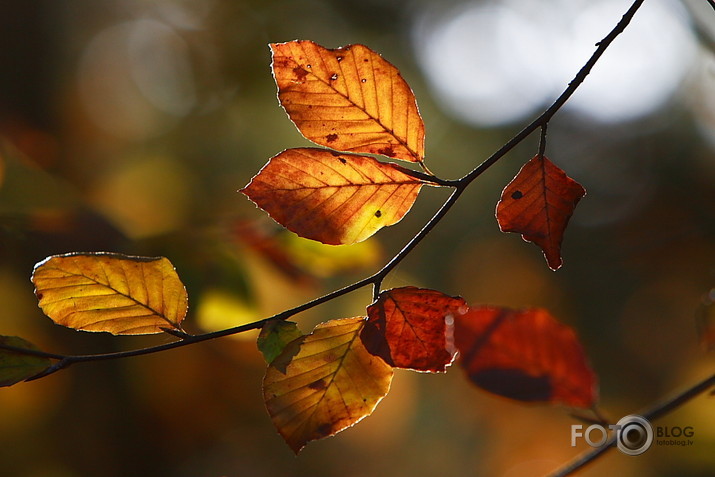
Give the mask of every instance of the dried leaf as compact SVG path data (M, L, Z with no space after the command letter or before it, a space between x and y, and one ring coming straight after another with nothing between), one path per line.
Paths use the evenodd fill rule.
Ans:
M187 296L185 288L168 259L162 257L154 258L130 256L108 253L77 253L49 257L36 265L32 277L40 308L57 324L84 331L104 331L117 335L126 335L159 333L164 328L181 330L180 324L187 312Z
M326 322L318 325L310 335L291 342L269 366L263 381L263 393L268 411L277 429L291 448L297 453L310 441L334 435L371 414L379 402L388 393L393 373L392 368L364 348L359 336L365 322L364 318L358 317Z
M515 310L492 307L471 308L466 314L455 317L455 344L460 353L462 366L476 385L495 394L522 401L539 401L564 404L575 407L591 408L596 400L596 378L588 363L583 349L572 329L556 321L547 311L540 309Z
M373 153L413 162L422 162L424 158L424 127L412 91L397 69L378 54L363 45L352 45L336 49L326 49L310 41L294 41L271 45L273 58L272 69L278 88L278 96L282 106L303 135L315 143L341 151Z
M586 193L581 185L566 175L564 171L553 164L545 157L537 155L524 165L516 176L504 189L496 209L496 215L500 228L504 232L520 233L525 241L532 242L542 248L550 269L556 270L562 266L561 247L563 235L569 220L578 202Z
M376 302L368 307L368 320L361 334L361 338L368 351L382 358L391 366L419 371L444 372L453 361L456 351L452 339L454 316L466 311L467 306L462 298L448 296L438 291L413 287L403 287L382 292Z
M304 336L298 328L296 323L277 319L273 319L266 322L263 326L257 340L257 346L263 355L266 361L270 363L281 353L288 344L294 340Z
M355 243L366 239L382 227L395 224L410 210L423 183L406 173L404 169L396 165L382 163L369 156L343 155L322 149L310 148L288 149L272 158L241 192L266 211L279 223L300 236L333 245Z
M35 356L15 351L0 348L0 387L10 386L33 376L48 368L52 362L47 358ZM0 345L33 350L38 350L35 346L21 338L13 336L0 336Z

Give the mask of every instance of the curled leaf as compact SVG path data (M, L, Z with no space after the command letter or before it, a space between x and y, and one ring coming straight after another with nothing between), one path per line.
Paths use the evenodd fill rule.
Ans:
M273 319L266 322L263 326L257 340L257 346L263 355L266 361L270 363L277 357L290 342L303 336L298 328L296 323L277 319Z
M596 378L587 361L584 351L573 330L557 321L544 309L513 310L495 307L472 308L464 315L457 316L455 320L455 343L460 353L462 366L472 382L481 388L496 394L520 401L562 403L574 407L591 408L596 400Z
M318 325L311 334L288 344L283 351L268 367L263 383L264 400L274 424L289 446L297 453L310 441L334 435L371 414L381 399L388 393L393 374L392 368L364 348L359 336L365 322L363 317L327 321Z
M187 312L187 293L174 268L168 259L161 257L156 258L140 257L108 253L76 253L49 257L36 265L32 275L36 295L43 312L57 324L84 331L103 331L118 335L128 335L158 333L167 328L181 330L180 324Z
M454 316L466 311L467 306L462 298L448 296L438 291L413 287L402 287L382 292L375 303L368 307L368 320L361 334L361 338L368 351L384 359L386 363L394 367L431 372L445 372L447 367L452 363L456 350L452 341Z
M33 376L43 371L51 365L51 361L47 358L1 348L0 346L0 387L10 386ZM13 336L0 336L0 345L23 349L38 350L35 346L21 338Z
M365 46L356 44L336 49L327 49L310 41L292 41L287 43L271 44L273 74L278 87L278 96L282 106L303 135L313 142L336 150L379 154L413 162L422 162L424 157L424 126L412 91L396 67Z
M500 229L504 232L513 232L522 234L523 239L539 246L543 251L550 269L556 270L562 266L561 247L563 236L569 220L578 202L586 193L583 187L545 157L537 155L524 165L516 176L504 189L496 209L496 215Z
M404 169L396 165L383 163L369 156L341 155L327 150L312 148L288 149L272 158L241 192L266 211L279 223L300 236L333 245L355 243L365 240L382 227L395 224L407 213L416 199L423 182L406 173Z

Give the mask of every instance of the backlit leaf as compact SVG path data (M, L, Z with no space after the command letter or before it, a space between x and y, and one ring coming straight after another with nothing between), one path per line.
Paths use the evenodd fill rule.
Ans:
M463 299L449 296L434 290L411 287L403 287L382 292L376 302L368 307L368 320L361 334L361 338L368 351L382 358L393 367L432 372L445 372L447 367L452 363L456 350L452 341L454 316L466 311L467 306Z
M159 333L164 328L181 330L180 324L187 312L187 293L170 261L162 257L149 258L107 253L77 253L49 257L35 266L32 277L39 304L45 314L58 324L83 331L105 331L117 335L125 335Z
M357 317L330 321L318 325L309 336L290 342L283 351L268 367L263 383L263 394L268 411L277 429L291 448L297 453L310 441L331 436L352 425L369 415L389 390L393 372L391 367L365 349L359 336L365 322L364 318Z
M586 193L581 185L566 175L564 171L553 164L545 157L537 155L524 165L516 176L504 189L496 209L496 215L501 231L521 233L524 240L532 242L542 248L550 269L556 270L562 266L561 247L563 235L569 220L578 202Z
M336 49L327 49L310 41L294 41L271 45L273 58L272 67L281 104L302 134L313 142L336 150L379 154L413 162L422 162L424 158L424 125L419 113L413 93L397 68L363 45L352 45Z
M48 368L52 364L48 358L40 357L0 348L0 387L10 386L33 376ZM17 348L37 350L35 346L21 338L12 336L0 336L0 345L8 346Z
M266 322L263 326L257 341L257 346L263 355L266 361L270 363L277 357L290 342L304 336L298 328L296 323L277 319L273 319Z
M478 386L495 394L522 401L536 401L560 403L575 407L590 408L596 401L596 378L588 363L583 349L572 329L556 321L547 311L540 309L515 310L493 307L471 308L466 314L455 317L455 343L461 358L461 364L471 380Z
M364 240L381 228L396 223L408 212L415 200L423 182L407 174L404 169L397 165L382 163L369 156L343 155L326 150L313 148L288 149L271 159L242 192L283 226L303 237L334 245L355 243Z

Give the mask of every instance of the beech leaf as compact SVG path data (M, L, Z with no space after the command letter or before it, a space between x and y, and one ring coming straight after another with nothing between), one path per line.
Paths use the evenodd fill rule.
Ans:
M537 155L524 165L516 176L504 189L496 208L496 215L501 231L520 233L525 241L532 242L540 247L543 251L549 267L554 271L562 266L561 247L563 235L569 220L578 202L586 193L583 187L545 157Z
M32 355L6 349L0 348L0 387L10 386L33 376L43 371L51 365L51 361L47 358ZM35 346L21 338L13 336L0 336L0 345L8 346L25 349L38 350Z
M168 259L161 257L150 258L107 253L73 253L64 255L51 256L36 265L32 275L36 295L43 312L58 324L79 330L99 332L103 331L118 335L129 335L159 333L165 329L181 330L180 324L187 312L187 293L173 266Z
M516 310L494 307L471 308L466 314L455 317L455 343L461 358L460 362L472 382L481 388L493 393L520 401L562 403L574 407L591 408L597 399L596 378L587 361L584 351L573 330L569 327L560 323L543 309Z
M365 240L382 227L395 224L407 213L416 199L423 182L411 176L400 166L380 162L370 156L342 155L328 150L313 148L288 149L272 158L241 192L266 211L279 223L300 236L333 245L356 243Z
M263 355L266 361L270 363L277 357L290 342L304 336L298 328L296 323L277 319L271 319L264 324L257 340L257 346Z
M263 394L268 411L276 428L295 453L299 452L307 442L331 436L352 425L371 414L381 399L388 393L393 374L392 368L366 350L358 336L366 320L360 317L328 321L318 325L311 334L289 343L280 355L269 365L263 381Z
M379 154L403 160L422 163L424 158L424 126L412 91L396 67L365 46L357 44L335 49L327 49L310 41L293 41L271 45L273 74L277 85L280 103L301 133L309 140L335 150Z
M394 367L431 372L444 372L453 361L456 351L452 341L454 317L461 313L466 312L467 306L462 298L448 296L438 291L413 287L402 287L382 292L376 301L368 307L368 320L361 334L361 338L365 346L371 353L381 357L388 364Z

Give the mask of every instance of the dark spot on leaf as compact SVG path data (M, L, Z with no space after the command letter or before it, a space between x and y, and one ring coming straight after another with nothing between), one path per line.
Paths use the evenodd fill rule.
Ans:
M311 64L307 64L306 67L308 68L312 68L312 65Z
M361 81L362 83L366 83L368 81L364 78L362 78Z
M343 56L338 56L337 55L336 60L339 62L343 60Z
M336 134L328 134L326 137L326 141L329 143L331 143L338 139L338 135Z
M499 395L522 401L549 401L552 395L552 389L551 382L548 376L531 376L518 369L500 369L494 368L482 370L469 375L470 379L476 384L484 389Z
M519 190L517 190L511 194L511 198L517 200L522 198L523 197L523 193Z
M382 216L382 212L379 210L377 210L374 215L376 216L374 217L378 217L378 218Z
M333 73L330 78L332 80L336 80L338 79L338 75L337 73Z
M323 379L319 379L309 384L308 385L309 388L315 390L321 390L326 388L327 387Z
M345 159L341 157L339 159L341 163L345 164L347 163L346 159Z
M390 157L394 157L395 155L394 149L390 146L391 147L382 148L377 151L380 154Z
M332 425L329 423L324 423L317 427L316 432L318 435L323 436L327 436L331 434L332 429Z
M367 58L366 58L362 61L367 62L370 60Z
M340 155L339 153L332 151L329 152L335 157L339 157Z
M297 81L304 81L308 73L308 71L303 68L299 66L297 66L292 69ZM310 67L310 65L307 66Z
M41 300L43 297L43 293L41 292L36 292L36 296L38 300Z

